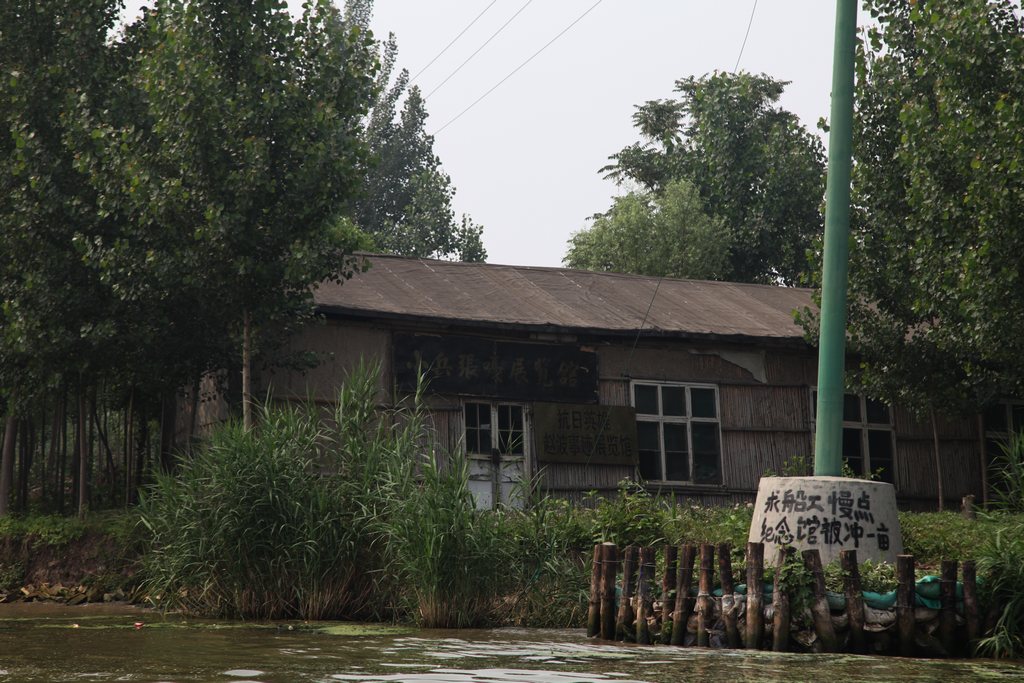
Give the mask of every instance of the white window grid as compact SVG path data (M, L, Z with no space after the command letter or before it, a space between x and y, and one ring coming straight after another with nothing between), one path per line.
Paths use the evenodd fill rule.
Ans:
M658 415L636 412L637 421L674 424L707 423L716 425L716 436L718 447L719 473L721 477L722 459L721 415L718 386L713 384L651 380L630 380L630 401L635 409L635 389L637 385L658 387ZM663 416L662 393L659 387L679 387L685 390L686 416ZM693 403L690 390L695 388L712 390L714 398L714 418L692 416ZM648 481L670 484L694 484L693 472L695 463L692 430L687 426L686 433L688 454L689 478L684 480L657 479ZM665 444L663 432L659 431L660 469L663 477L668 470L666 461Z

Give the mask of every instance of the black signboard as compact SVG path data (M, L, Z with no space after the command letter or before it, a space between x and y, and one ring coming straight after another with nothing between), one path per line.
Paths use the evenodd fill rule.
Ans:
M535 437L537 463L572 463L626 465L637 465L635 410L631 407L619 406L544 404L534 404L532 425Z
M597 403L598 378L596 353L584 351L574 346L509 342L470 337L396 334L392 337L395 380L400 390L414 391L421 370L428 376L430 392L484 396L512 400L533 401L537 400L582 403Z

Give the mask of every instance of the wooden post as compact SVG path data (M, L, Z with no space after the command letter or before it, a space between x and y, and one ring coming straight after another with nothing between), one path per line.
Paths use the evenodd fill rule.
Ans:
M748 542L746 553L746 584L747 588L746 611L745 643L746 649L761 649L764 635L763 590L763 571L764 549L764 543Z
M682 549L676 585L677 589L671 639L671 645L683 645L690 613L693 607L693 602L690 596L693 578L693 569L695 558L695 546L691 544L683 544Z
M796 550L792 548L780 547L776 559L773 598L773 637L772 650L778 652L788 652L790 624L790 599L785 587L781 580L782 571L790 556Z
M944 649L951 657L956 647L955 635L956 627L956 587L958 564L957 560L943 560L941 564L940 587L940 596L941 604L940 608L939 637Z
M636 622L636 643L641 644L651 644L649 621L653 609L651 593L651 586L654 577L655 563L655 556L653 547L641 547L640 552L640 567L638 587L638 606Z
M976 576L976 565L974 560L965 560L962 567L963 581L964 616L965 616L968 647L968 655L973 657L977 641L980 635L979 630L980 623Z
M722 591L722 612L726 635L726 643L729 648L740 648L740 639L737 624L737 615L735 605L735 593L731 563L731 548L729 544L723 543L718 546L718 556L720 580Z
M838 640L832 623L830 611L826 595L825 579L819 551L815 549L806 549L802 554L805 566L812 575L813 583L813 594L811 610L815 631L825 652L838 652Z
M618 560L617 547L612 543L603 543L601 549L602 578L600 636L604 640L613 640L615 635L615 605L616 601L615 588Z
M914 612L916 599L915 588L914 555L897 555L897 630L899 638L899 651L901 656L912 657L915 651L915 616Z
M587 637L594 637L598 635L600 628L600 610L601 600L600 593L601 587L602 567L601 563L602 557L600 544L595 544L593 551L593 558L588 609L587 632Z
M615 640L635 640L634 623L634 616L632 601L636 566L637 562L638 548L633 545L628 545L624 550L622 563L623 571L621 581L620 598L616 621Z
M712 624L712 597L715 554L715 547L710 544L702 544L700 548L700 564L699 591L697 599L697 647L708 647L710 643L709 636L709 631Z
M662 609L661 630L659 639L662 644L669 644L672 630L670 626L674 609L678 552L678 547L674 545L664 545L665 569L662 585Z
M857 654L863 654L867 652L867 641L864 629L865 619L863 597L856 550L844 550L840 552L841 565L844 573L844 585L849 628L849 634L850 652Z

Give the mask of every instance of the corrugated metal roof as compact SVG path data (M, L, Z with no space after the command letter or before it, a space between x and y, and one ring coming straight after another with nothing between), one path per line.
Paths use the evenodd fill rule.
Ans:
M324 313L407 318L453 324L614 333L634 333L642 327L644 335L719 337L741 337L795 341L803 338L802 328L793 321L792 311L812 304L810 289L706 281L686 280L552 268L452 262L438 260L369 255L370 269L341 285L326 282L315 291L315 302Z

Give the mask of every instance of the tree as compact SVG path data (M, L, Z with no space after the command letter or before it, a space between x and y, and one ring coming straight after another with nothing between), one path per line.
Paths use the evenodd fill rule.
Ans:
M100 106L109 106L113 59L106 40L122 4L116 0L85 0L74 4L55 0L30 3L4 3L0 9L0 194L0 327L0 401L7 413L3 454L0 466L0 516L9 510L16 427L15 413L39 396L61 384L72 383L80 396L93 378L115 366L124 347L115 322L116 306L95 267L81 258L81 245L114 230L114 220L96 210L98 200L86 176L76 165L76 153L69 141L70 115L79 97L87 97ZM79 486L80 510L85 490L84 479ZM84 425L84 414L78 413L79 429Z
M905 406L935 423L936 415L970 413L1000 395L1019 395L1024 377L1024 254L1019 246L1024 223L1024 33L1012 2L976 0L907 3L900 0L871 0L865 4L876 21L858 58L849 290L849 345L861 361L850 382L875 397Z
M568 267L601 271L608 271L680 278L721 279L729 268L730 233L722 220L705 215L697 189L686 180L670 180L660 192L636 191L616 198L607 213L597 215L591 228L575 233L569 241L570 247L564 261Z
M349 222L336 219L352 196L365 152L358 129L373 85L374 63L371 37L358 26L346 21L328 0L308 3L300 20L292 21L283 0L162 0L145 19L142 43L124 78L141 106L135 116L120 120L90 119L82 139L79 165L89 170L103 196L101 210L127 216L121 234L86 245L86 259L95 264L124 302L156 303L162 329L193 331L198 344L186 345L187 357L209 367L224 367L225 339L242 352L243 413L250 420L250 369L257 336L284 331L289 323L312 312L311 288L320 281L350 276L356 263L344 255L360 244Z
M610 157L615 162L601 170L618 182L632 181L655 193L673 180L687 178L697 187L707 213L723 219L732 234L728 271L722 276L737 281L795 284L807 268L807 254L822 226L820 207L824 190L824 157L821 142L801 125L795 115L776 105L786 84L764 75L716 73L700 78L689 77L675 82L680 99L650 101L638 107L633 119L642 139Z
M427 113L424 99L418 87L409 87L409 74L404 69L392 80L397 53L397 44L393 35L379 47L382 68L377 78L375 98L363 132L363 138L370 151L369 161L363 167L363 190L354 198L351 210L355 223L373 239L375 249L404 256L452 258L463 261L484 261L486 257L481 238L482 228L465 215L456 221L451 205L455 191L449 176L441 170L441 163L433 149L433 137L425 132Z

